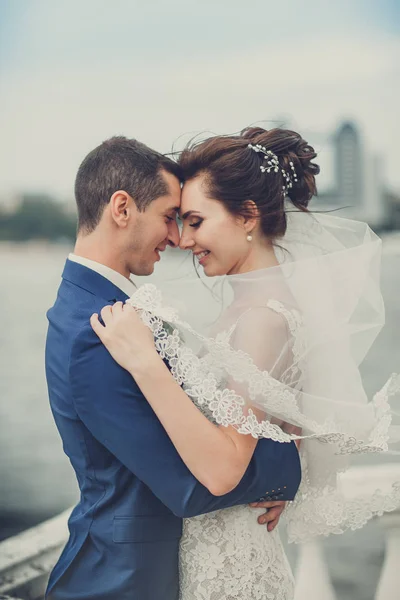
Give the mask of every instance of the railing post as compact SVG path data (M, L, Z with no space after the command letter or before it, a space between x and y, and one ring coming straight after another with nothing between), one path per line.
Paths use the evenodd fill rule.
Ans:
M380 519L380 523L384 530L386 537L386 546L385 557L381 575L376 594L376 600L397 600L400 596L400 510L390 513L386 513Z
M320 541L316 540L301 545L299 549L299 554L296 575L295 600L336 600L335 593L329 575L323 552L322 546Z

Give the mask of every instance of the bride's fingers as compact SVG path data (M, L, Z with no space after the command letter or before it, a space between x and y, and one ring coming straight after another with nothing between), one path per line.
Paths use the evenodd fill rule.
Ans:
M101 310L100 314L103 321L106 327L112 320L112 306L109 305L105 305Z
M123 308L123 304L120 300L113 305L112 306L112 314L115 316L122 314Z
M129 311L131 310L135 311L134 307L129 303L127 301L123 306L124 311L127 310L125 311Z
M126 303L123 306L123 310L124 312L133 316L137 315L136 309L130 304Z
M99 318L97 313L94 313L90 318L90 322L91 326L94 331L103 342L103 336L105 331L105 327L100 323Z
M138 323L142 323L142 322L139 315L137 311L132 305L128 304L124 304L123 307L123 312L128 315L130 319L134 320L134 322Z

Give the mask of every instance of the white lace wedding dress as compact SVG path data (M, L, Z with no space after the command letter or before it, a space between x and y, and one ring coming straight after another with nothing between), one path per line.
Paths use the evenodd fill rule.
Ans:
M294 588L293 577L279 535L277 528L272 532L268 532L266 527L257 523L257 516L266 510L253 508L247 506L239 506L185 519L180 547L180 600L293 600Z
M266 509L256 509L246 505L221 510L191 518L184 519L182 536L180 546L180 600L294 600L294 579L277 528L272 532L268 532L267 527L258 523L257 518ZM283 316L290 335L296 335L296 316L279 302L269 302L267 306ZM209 419L212 417L199 406Z

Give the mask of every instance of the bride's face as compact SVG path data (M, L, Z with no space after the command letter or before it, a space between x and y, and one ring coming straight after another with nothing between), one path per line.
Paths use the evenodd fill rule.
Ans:
M231 214L220 201L208 198L205 193L204 176L200 175L184 184L182 192L180 213L183 225L181 236L180 247L185 250L190 249L204 269L206 276L212 276L230 274L240 272L251 251L251 244L246 240L247 233L243 218Z

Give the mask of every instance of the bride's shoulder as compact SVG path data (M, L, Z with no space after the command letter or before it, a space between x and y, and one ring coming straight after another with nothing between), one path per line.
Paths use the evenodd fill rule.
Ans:
M237 331L243 330L255 332L255 334L268 332L273 333L283 332L287 330L288 324L283 305L280 307L278 301L269 301L262 304L253 305L243 309L243 310L236 322L236 327Z
M255 335L263 335L268 334L275 337L280 335L292 337L298 335L304 324L301 313L298 309L287 303L274 298L270 298L263 303L257 304L243 308L242 312L236 322L236 334L245 331L248 333L252 332Z

